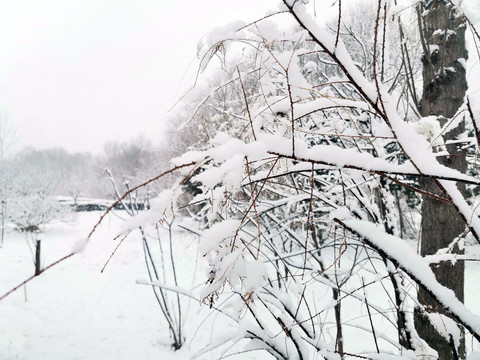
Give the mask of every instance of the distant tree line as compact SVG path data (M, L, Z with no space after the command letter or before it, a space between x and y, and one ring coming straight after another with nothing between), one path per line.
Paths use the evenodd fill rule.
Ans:
M80 198L101 199L115 199L115 185L121 193L148 179L148 171L153 164L159 167L167 165L169 158L167 152L144 137L141 136L126 142L112 141L105 144L103 153L93 155L87 152L72 153L60 147L40 150L29 147L2 157L0 164L0 247L3 243L6 227L13 226L23 232L39 232L41 226L64 216L66 211L71 211L72 204L85 210L85 203L77 204ZM147 189L142 189L141 203L137 205L143 209L146 195L155 195L166 184L154 183ZM56 197L69 198L68 201L59 202Z

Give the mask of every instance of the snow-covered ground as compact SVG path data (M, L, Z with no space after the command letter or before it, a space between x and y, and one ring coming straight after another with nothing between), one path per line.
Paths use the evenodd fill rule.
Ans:
M148 279L143 256L142 244L138 236L133 235L125 240L102 274L102 268L119 241L113 239L121 220L111 215L104 222L93 237L84 252L49 270L4 300L0 305L0 359L119 359L161 359L163 354L168 352L168 358L178 358L170 351L168 329L150 287L136 284L136 279ZM41 234L44 264L48 264L68 253L79 238L86 236L101 213L78 213L75 223L51 225L45 233ZM6 237L4 247L0 249L0 290L2 294L34 272L32 257L22 234L11 232ZM185 256L178 258L187 262L195 258L195 252L177 242L179 251L185 251Z
M184 331L187 341L183 349L174 353L171 347L168 328L149 286L137 284L137 280L148 280L142 244L138 234L132 234L124 241L103 272L101 270L120 240L114 238L123 221L112 214L106 218L82 253L47 271L26 286L0 302L0 360L23 359L27 360L86 359L143 359L189 359L212 340L213 334L228 326L223 317L209 311L208 306L200 306L198 301L183 298ZM100 212L78 213L74 222L51 224L41 236L43 251L43 264L48 264L69 252L77 240L87 235L100 216ZM34 270L32 256L22 234L12 231L7 234L4 246L0 251L0 294L4 293L32 274ZM196 271L196 241L193 236L175 231L174 236L174 249L180 286L188 290L205 282L205 273L201 270ZM480 313L480 308L477 304L480 293L480 284L477 279L480 272L480 263L471 261L467 266L466 297L467 306L476 313ZM250 352L228 357L239 359L264 359L269 358L265 352ZM160 237L168 250L168 234L163 229ZM205 355L201 359L219 359L219 352ZM357 332L354 341L362 344L362 335ZM470 252L476 252L476 257L480 256L480 248L472 247ZM466 343L470 351L472 343Z

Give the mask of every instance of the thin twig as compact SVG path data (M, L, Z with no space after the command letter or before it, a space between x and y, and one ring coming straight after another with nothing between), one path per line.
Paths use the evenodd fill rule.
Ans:
M477 141L477 148L480 149L480 132L478 126L478 125L474 116L473 110L472 110L469 97L467 95L467 103L466 101L468 112L472 121L474 128Z
M312 208L313 201L314 181L314 165L312 162L311 166L312 166L311 172L310 185L311 192L310 190L310 198L308 212L307 216L306 231L304 250L305 250L304 255L304 266L302 275L302 279L304 275L306 267L307 259L308 239L310 223L310 219Z
M102 269L101 268L101 273L103 273L107 265L110 261L114 255L117 251L120 246L126 238L127 238L131 231L128 231L122 238L117 245L114 250L111 254L110 256L105 263Z
M66 260L76 254L78 252L72 252L57 260L46 267L42 269L36 274L35 274L23 281L19 284L4 294L0 297L0 301L1 301L12 293L19 289L20 288L49 269Z
M365 286L364 289L365 303L367 310L370 324L372 333L374 340L375 345L377 353L380 353L379 346L378 348L378 343L375 331L375 326L374 328L373 320L371 314L370 309L367 298L365 290ZM362 282L364 286L364 281L362 278Z
M246 108L248 115L250 123L252 134L255 141L257 140L251 114L247 97L246 91L242 80L240 71L238 65L237 67L238 77L242 90Z
M259 259L260 250L261 242L261 230L260 221L256 206L256 198L254 192L254 186L252 182L251 175L248 158L249 157L245 156L245 160L246 168L249 180L249 184L250 186L252 203L256 219L257 226L258 232L258 243L257 254L256 258Z
M334 49L334 53L336 51L339 39L340 33L341 20L342 12L342 5L341 0L338 0L339 7L338 14L338 18L336 36Z

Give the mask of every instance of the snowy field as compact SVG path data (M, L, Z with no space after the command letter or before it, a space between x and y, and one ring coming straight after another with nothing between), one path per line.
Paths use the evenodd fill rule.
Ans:
M125 240L102 274L101 270L119 241L112 240L122 220L110 215L96 232L84 252L51 269L0 303L0 359L135 359L189 358L189 355L171 354L167 325L161 314L150 287L136 284L138 279L148 279L143 255L142 242L134 234ZM99 217L99 212L79 213L73 223L59 223L51 226L41 235L43 251L43 264L48 264L69 252L78 239L87 235ZM0 293L5 292L33 273L33 261L25 239L19 233L9 233L4 246L0 251ZM179 268L195 261L195 248L192 252L187 243L176 242L179 252L183 252L182 256L178 256Z
M172 352L168 328L150 287L138 284L137 280L148 280L141 240L138 234L132 234L124 241L103 272L101 270L119 242L114 238L123 221L114 215L107 216L83 252L47 271L26 286L0 302L0 360L26 359L35 360L76 359L80 360L95 359L190 359L204 346L211 343L213 334L229 326L220 315L210 315L207 306L200 306L198 302L184 297L182 302L185 322L184 329L186 344L180 351ZM48 264L69 252L78 239L86 236L100 216L100 212L78 213L74 222L51 224L41 236L43 249L43 264ZM4 293L33 273L34 269L31 253L22 234L10 231L6 238L4 247L0 249L0 294ZM177 231L174 235L174 250L180 285L186 289L198 288L205 280L205 271L196 269L196 238ZM478 299L480 295L480 263L472 262L467 265L467 307L480 314ZM268 355L263 352L249 352L227 357L238 359L268 359ZM352 330L348 333L355 337L354 341L361 344L364 340L358 330ZM223 353L213 352L199 357L203 359L219 359ZM168 247L168 234L163 230L161 234L162 242ZM241 342L236 349L232 349L223 355L230 355L242 349ZM471 247L470 252L480 256L479 247ZM375 298L375 294L369 291L369 297ZM472 350L471 343L467 343L468 350Z

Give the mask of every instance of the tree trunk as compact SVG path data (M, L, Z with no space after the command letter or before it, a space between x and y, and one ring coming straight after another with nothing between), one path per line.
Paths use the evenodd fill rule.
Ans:
M445 0L423 0L422 8L417 10L424 51L423 62L423 94L418 108L423 117L436 115L442 126L455 115L462 103L467 89L466 74L461 58L466 59L467 55L465 47L465 17ZM421 241L420 251L422 256L434 254L440 249L448 247L465 229L465 224L452 205L424 196L422 204ZM451 345L451 341L440 336L425 315L418 308L415 313L415 325L419 336L438 352L438 358L443 360L466 357L463 342L458 349ZM459 261L454 265L446 261L432 267L438 281L454 291L458 299L463 302L464 298L464 263ZM447 145L448 156L444 156L439 159L440 163L465 173L466 167L465 153L456 145ZM418 295L418 299L428 312L443 313L443 307L420 288ZM420 184L424 190L442 196L441 192L434 181L422 180ZM463 120L461 124L444 136L445 141L455 138L464 131L465 126ZM459 248L455 245L454 252L461 253ZM465 188L461 185L460 189L464 194Z

